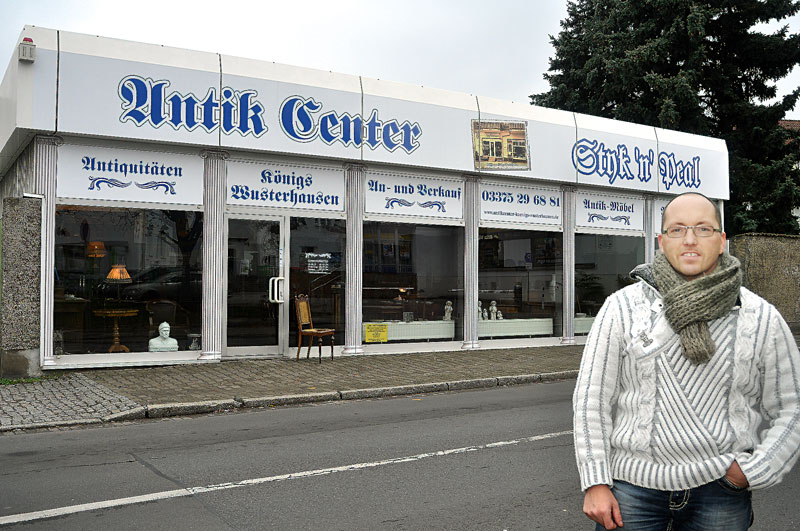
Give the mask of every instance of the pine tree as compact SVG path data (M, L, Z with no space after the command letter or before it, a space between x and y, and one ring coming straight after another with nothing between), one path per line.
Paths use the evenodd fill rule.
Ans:
M764 103L776 97L775 81L786 76L800 61L800 34L790 34L786 26L773 33L764 33L756 25L774 20L782 21L800 11L800 0L638 0L571 0L559 36L550 39L556 49L545 77L551 90L530 96L533 104L723 138L729 150L731 198L726 205L726 229L729 235L745 232L800 233L800 225L790 212L800 205L800 132L784 129L778 123L799 100L800 88L776 103Z

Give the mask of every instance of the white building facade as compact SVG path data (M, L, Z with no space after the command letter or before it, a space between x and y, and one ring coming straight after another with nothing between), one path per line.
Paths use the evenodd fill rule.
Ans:
M246 59L25 26L0 88L0 190L3 200L40 204L41 220L30 227L41 256L29 266L38 273L39 340L23 347L3 337L3 357L23 353L40 369L194 363L246 357L296 356L298 337L293 297L308 294L315 327L333 329L336 355L493 348L581 342L605 297L629 282L628 271L653 257L662 209L673 195L694 190L721 202L728 199L728 156L724 141L640 125L480 97ZM149 342L166 321L178 350L160 351ZM3 305L15 281L3 248ZM3 235L18 223L3 212Z

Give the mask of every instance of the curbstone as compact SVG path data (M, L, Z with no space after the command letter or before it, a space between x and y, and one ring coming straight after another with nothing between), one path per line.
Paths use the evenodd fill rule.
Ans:
M379 398L384 397L447 391L447 383L441 382L439 383L416 384L375 388L346 390L340 392L342 400L347 400L373 398Z
M364 389L355 389L340 391L341 399L344 400L352 400L372 398L379 398L385 396L389 396L387 392L387 388L368 388Z
M227 400L216 400L185 403L152 404L146 406L147 411L145 415L149 418L157 418L195 414L209 413L225 409L236 409L237 403L232 399Z
M401 386L395 386L387 388L394 394L399 395L439 392L444 392L448 391L448 386L446 382L435 382L437 383L416 384Z
M102 417L102 422L110 422L132 420L145 418L147 415L147 409L143 405L129 410L119 412Z
M0 426L0 432L4 432L18 430L25 430L45 428L65 427L74 426L100 424L102 419L96 418L86 418L88 419L43 422L23 424L15 424L3 426Z
M579 370L570 370L566 371L563 371L547 373L541 373L541 381L551 381L567 379L572 379L577 378Z
M539 374L525 374L527 375L506 376L502 376L497 378L498 382L498 386L518 385L520 384L535 383L541 381L543 375Z
M250 398L242 398L236 399L243 405L241 406L250 408L289 405L340 400L340 394L336 391L324 392L308 394L301 394L277 396Z
M482 388L496 387L498 384L498 378L481 378L479 379L461 380L449 382L447 384L449 390L458 390Z

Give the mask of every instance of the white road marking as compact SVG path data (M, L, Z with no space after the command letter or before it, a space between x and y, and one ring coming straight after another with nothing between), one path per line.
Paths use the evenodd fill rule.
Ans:
M234 482L164 491L142 495L68 506L40 511L0 516L0 525L4 525L34 521L101 509L138 504L166 499L191 496L198 494L289 480L328 475L341 472L360 470L388 465L412 462L434 457L441 457L468 453L486 449L491 449L550 439L572 434L572 430L567 430L513 440L497 442L394 458L379 461L359 463L348 465L259 478L245 480Z

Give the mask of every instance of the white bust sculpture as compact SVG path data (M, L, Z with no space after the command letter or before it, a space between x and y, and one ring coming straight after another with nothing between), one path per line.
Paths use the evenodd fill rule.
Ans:
M502 320L504 319L501 311L499 310L497 310L496 317L497 320Z
M494 300L490 302L489 313L489 317L492 321L493 320L497 319L497 304Z
M443 319L444 321L448 321L452 320L452 319L453 306L452 301L447 300L444 309L444 315Z
M149 340L148 348L150 352L157 352L178 351L178 343L176 339L169 337L170 331L170 326L167 322L163 322L158 326L159 336L158 336Z

